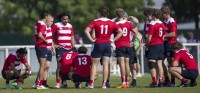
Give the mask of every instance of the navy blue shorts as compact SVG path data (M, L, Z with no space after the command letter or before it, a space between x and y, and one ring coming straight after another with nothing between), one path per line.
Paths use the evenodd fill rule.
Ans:
M14 74L12 78L10 79L18 79L19 77L14 71ZM6 73L6 71L5 71L3 73L2 71L2 76L5 80L7 78ZM21 73L21 70L17 70L20 71Z
M90 76L86 77L82 77L76 74L74 74L72 75L73 81L74 82L89 82L90 80Z
M70 80L68 76L69 73L62 73L60 70L60 73L59 73L62 81L69 80Z
M101 43L99 44L94 44L94 48L91 54L92 57L95 58L100 58L104 56L111 57L111 47L110 43Z
M130 47L122 46L124 47L116 48L116 52L115 50L116 54L116 57L124 57L129 58L131 56L132 52L132 48Z
M171 47L171 44L166 41L164 43L164 56L167 57L173 57L174 55L174 53Z
M70 52L72 50L67 50L63 48L56 48L56 58L58 58L62 57L62 55L66 52Z
M146 53L147 53L147 57L148 59L159 60L163 60L164 58L164 48L163 44L158 44L160 45L155 45L149 46L149 47Z
M49 61L51 62L52 58L52 54L51 50L48 49L43 47L35 47L36 55L39 61L39 58L45 58Z
M135 49L132 47L130 51L131 53L129 59L129 63L132 64L137 63L137 58Z
M189 79L196 79L197 78L199 74L198 75L198 71L192 70L190 70L182 69L182 73L181 74L184 78Z

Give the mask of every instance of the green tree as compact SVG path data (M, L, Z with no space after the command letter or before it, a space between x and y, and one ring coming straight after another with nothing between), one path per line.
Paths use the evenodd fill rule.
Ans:
M198 29L199 29L199 20L200 8L199 4L200 6L200 0L166 0L166 3L165 1L164 5L168 5L172 10L173 11L175 16L177 20L178 21L182 21L191 20L195 21L195 28Z
M152 0L1 0L0 3L0 10L1 8L0 15L0 31L17 32L27 36L31 35L32 36L34 32L34 27L35 23L39 20L39 15L42 10L47 10L51 12L53 16L55 16L64 11L68 11L71 15L71 22L74 27L75 31L76 32L82 34L85 28L89 22L95 18L98 18L98 12L97 10L99 6L103 6L104 5L108 6L110 10L110 14L109 18L111 18L115 17L114 12L115 8L123 8L129 15L133 15L137 17L142 22L144 18L143 13L144 6L151 6L154 4Z

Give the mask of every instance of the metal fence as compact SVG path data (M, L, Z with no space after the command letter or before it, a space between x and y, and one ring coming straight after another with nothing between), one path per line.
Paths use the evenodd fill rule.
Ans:
M35 51L34 46L35 45L19 45L21 46L15 45L17 46L0 46L0 71L3 67L3 65L6 58L11 52L17 49L22 47L26 47L28 52L27 57L28 63L31 65L33 72L38 72L39 66ZM198 43L184 43L184 48L188 50L195 58L197 62L198 66L199 69L200 67L200 44ZM142 74L147 73L149 72L148 68L146 63L147 63L145 58L144 55L144 49L142 49L141 52L139 59L141 64L141 72ZM115 63L117 63L116 58L113 56L112 56L110 61L111 67L111 74L114 75L120 75L119 66ZM49 72L51 73L56 71L57 64L55 55L53 56L50 69ZM88 50L87 54L89 54L90 56L91 50L92 45L91 44L87 44L84 46L88 48ZM102 71L102 67L100 64L97 69L101 72ZM82 45L76 45L77 48ZM24 68L24 66L20 66L20 68ZM199 71L200 73L200 68Z

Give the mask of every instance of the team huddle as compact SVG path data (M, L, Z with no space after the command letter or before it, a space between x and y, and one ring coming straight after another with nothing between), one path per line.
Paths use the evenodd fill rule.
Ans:
M55 88L67 88L67 80L70 80L74 82L75 88L81 88L81 83L85 82L86 87L91 89L95 87L94 84L97 77L97 68L99 61L103 67L103 72L102 88L105 89L110 87L109 79L110 77L110 58L113 52L116 52L117 63L120 67L121 81L121 85L116 88L123 88L136 87L136 73L138 69L138 56L144 42L145 54L152 79L152 83L148 87L176 87L175 78L181 80L179 87L186 87L190 86L192 87L197 85L196 79L198 76L198 69L194 57L184 49L182 43L176 41L177 27L176 22L170 15L169 7L165 6L160 9L148 8L143 9L146 19L144 27L145 34L143 40L136 26L139 24L138 19L133 16L128 16L124 10L120 8L115 10L116 17L112 19L108 19L109 11L108 7L101 7L98 9L99 13L99 18L94 20L89 23L84 32L86 36L93 44L91 55L87 55L87 48L83 45L78 48L75 47L74 30L72 24L70 24L70 14L66 12L61 13L57 17L59 21L53 24L54 18L49 12L45 11L41 12L40 19L35 26L35 50L39 65L38 74L32 87L38 89L49 89L47 82L48 76L48 72L52 60L52 56L55 55L57 60L56 79L56 84ZM27 48L19 48L8 56L5 62L1 73L6 82L5 88L10 89L9 81L14 79L12 85L17 89L22 89L20 86L24 79L32 75L31 67L26 60ZM22 62L26 67L26 69L16 69ZM130 72L132 77L132 81L129 85ZM164 22L159 20L161 16L165 19ZM164 62L165 58L167 58L168 66ZM168 75L168 71L171 75L171 80ZM113 47L110 43L114 43L115 49ZM114 38L110 38L112 34Z

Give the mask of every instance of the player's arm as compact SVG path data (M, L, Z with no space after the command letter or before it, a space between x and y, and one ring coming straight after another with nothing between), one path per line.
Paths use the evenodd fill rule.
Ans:
M147 49L149 45L152 37L152 35L148 35L145 45L145 46Z
M91 29L88 27L87 27L84 32L86 36L91 42L95 42L95 38L94 40L90 34Z
M31 71L31 66L27 63L23 64L25 65L28 71Z
M118 28L117 33L118 34L114 37L113 42L114 42L120 38L123 34L122 30L120 29L122 28Z
M14 72L15 73L21 78L21 76L17 69L15 67L14 63L10 63L10 66L11 68Z
M39 32L38 35L39 38L47 44L48 42L44 37L42 34L42 32Z
M92 32L92 38L95 39L96 39L95 34L95 29L93 29Z
M173 59L172 65L171 63L172 67L177 67L178 65L178 61L174 60Z
M74 36L75 35L71 36L71 41L72 47L75 47L75 41Z
M164 34L164 38L171 38L176 36L175 32L174 31L169 33L165 35Z
M138 30L137 27L132 29L131 28L131 32L135 33L134 34L133 39L132 37L132 42L134 42L134 41L137 37Z

